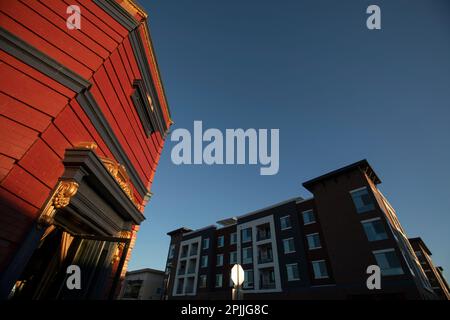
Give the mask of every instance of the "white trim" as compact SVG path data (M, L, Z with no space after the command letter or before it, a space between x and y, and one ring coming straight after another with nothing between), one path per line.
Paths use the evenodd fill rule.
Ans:
M383 253L387 252L391 252L394 251L395 253L395 249L394 248L390 248L388 249L384 249L372 251L373 254Z
M218 236L217 239L217 248L221 248L224 247L225 243L225 239L224 235L220 235L222 236ZM219 245L219 239L222 239L221 243L223 244Z
M317 223L316 215L314 210L312 209L307 209L309 210L302 211L302 217L303 225L310 225L316 223ZM309 222L305 223L304 214L308 212L312 212L314 216L314 221Z
M287 230L292 229L292 226L291 215L286 215L284 216L283 216L279 218L280 222L280 230ZM288 217L290 226L286 227L287 228L282 228L281 225L282 224L281 221L283 219Z
M314 250L323 248L322 247L322 242L320 238L319 232L315 232L315 233L306 234L307 242L309 251L310 250ZM316 247L310 247L308 239L309 236L313 236L314 235L318 235L319 237L320 246Z
M292 237L288 238L282 239L283 249L283 253L286 254L295 253L296 251L295 246L294 237ZM285 251L284 242L289 240L293 240L294 244L294 250L288 251L287 252Z
M349 191L349 193L353 193L366 189L367 191L367 186L363 186L365 187L362 187L355 189Z
M200 265L200 257L199 253L201 249L200 250L200 245L202 245L202 237L201 236L187 240L181 242L175 272L175 279L172 294L174 296L179 296L196 295L197 291L197 286L198 276ZM186 289L187 279L190 278L194 278L193 291L192 293L185 293ZM196 265L195 272L191 274L186 273L188 272L189 262L192 258L196 260ZM178 275L178 269L180 265L181 260L186 261L186 272L182 275ZM198 247L196 256L189 256L191 244L197 243ZM182 252L181 248L186 245L188 246L188 254L186 258L181 258L181 254ZM177 289L178 285L180 279L183 279L183 286L182 293L177 293Z
M279 264L275 224L273 215L268 215L261 218L253 220L237 225L238 240L237 244L238 258L238 262L240 265L242 260L241 253L242 249L241 234L241 230L251 228L252 230L252 239L253 261L254 289L245 290L246 293L259 293L280 292L282 291ZM273 262L262 264L258 264L258 257L257 246L262 243L256 241L256 230L258 225L269 223L271 236L266 243L271 243L272 247ZM259 277L261 268L266 268L269 267L273 267L275 280L275 288L271 289L259 289Z
M297 266L297 272L299 275L299 268L298 263L290 263L285 265L286 267L287 281L299 281L300 279L300 277L296 278L289 279L288 265L289 266Z
M314 279L327 279L331 276L329 276L329 272L328 268L326 264L326 260L322 259L321 260L317 260L311 261L311 264L313 269ZM324 276L317 277L314 271L314 263L321 263L319 262L324 262L325 264L326 269L327 273L327 274L328 275Z
M216 267L222 267L224 264L224 254L216 254ZM219 256L221 257L221 264L218 264Z
M363 224L363 223L367 223L380 220L382 219L379 217L375 217L377 218L373 218L359 221Z

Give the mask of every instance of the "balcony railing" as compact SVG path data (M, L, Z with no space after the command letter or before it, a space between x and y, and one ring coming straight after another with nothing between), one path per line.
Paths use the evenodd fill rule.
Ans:
M270 282L264 283L265 282L261 283L260 288L263 289L274 289L276 285L275 284L274 282Z

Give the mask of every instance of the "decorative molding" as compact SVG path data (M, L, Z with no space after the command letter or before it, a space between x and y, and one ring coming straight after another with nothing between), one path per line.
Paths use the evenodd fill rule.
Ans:
M130 179L140 196L144 198L148 191L144 183L141 179L118 140L100 108L89 90L91 86L90 82L30 45L25 42L8 31L0 27L0 48L26 64L41 72L61 84L77 93L76 99L93 124L95 128L116 159L125 166L130 175Z
M128 175L124 166L111 159L105 158L100 158L103 163L109 172L113 177L125 193L136 206L139 210L139 205L134 198L132 190L129 181Z
M77 93L91 87L91 83L45 54L35 48L0 26L0 48L4 51L41 72Z
M156 118L152 99L145 89L145 85L141 79L137 79L133 83L135 90L131 96L133 101L142 125L147 137L150 137L153 132L155 132L157 128L163 135L164 133Z
M94 2L117 21L130 32L129 38L138 66L140 72L142 76L147 90L155 108L154 112L156 112L158 125L157 127L163 137L166 137L168 129L164 118L159 99L157 95L155 85L152 78L144 44L140 34L139 27L141 23L134 18L133 14L114 0L94 0ZM132 7L140 14L142 14L144 19L146 19L147 15L143 9L138 7L133 1L126 0L123 4L127 7ZM148 43L150 50L152 51L153 49L147 28L144 28L144 35ZM152 58L156 67L156 60L152 52L151 52ZM170 118L170 110L167 108L168 117ZM164 92L162 86L159 87ZM160 82L159 75L158 75L158 79Z
M125 220L133 224L140 224L145 218L140 211L141 206L133 201L130 187L127 179L128 177L124 168L115 162L107 161L98 157L93 150L87 149L67 149L63 161L65 169L62 179L71 179L77 181L81 186L81 183L86 183L107 202L110 207ZM79 199L84 201L82 205L94 205L96 204L85 203L81 194L74 201Z
M150 67L147 59L142 39L139 33L139 29L135 29L130 32L130 41L138 66L140 72L143 78L142 80L144 84L146 95L151 99L153 107L154 107L152 111L156 113L156 117L157 127L163 137L165 138L168 129L161 109L161 105L152 79L150 71Z
M148 191L145 185L142 181L133 165L129 159L105 117L90 91L85 91L78 95L76 99L87 115L100 135L107 145L113 155L127 170L130 174L130 179L140 196L143 197L148 193Z
M98 146L97 145L95 142L91 142L89 141L87 142L82 142L78 143L75 147L75 149L83 149L96 150Z
M114 0L94 0L93 2L103 9L105 11L116 20L129 31L135 29L139 24L139 22L121 6Z
M54 224L54 216L57 210L65 207L69 204L72 197L77 193L79 186L77 182L70 180L60 180L57 185L49 199L46 203L38 219L38 226L48 226Z

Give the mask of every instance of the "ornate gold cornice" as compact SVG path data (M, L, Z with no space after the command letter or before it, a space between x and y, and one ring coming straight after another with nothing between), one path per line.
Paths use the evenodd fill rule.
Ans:
M122 189L129 198L137 207L140 206L136 202L134 198L130 183L129 184L129 179L128 175L124 166L118 163L114 160L107 158L100 158L106 168Z
M79 186L77 182L70 180L60 180L54 190L48 201L46 203L38 219L38 225L42 226L46 226L54 224L54 217L56 210L66 207L70 202L71 198L75 195L78 190Z

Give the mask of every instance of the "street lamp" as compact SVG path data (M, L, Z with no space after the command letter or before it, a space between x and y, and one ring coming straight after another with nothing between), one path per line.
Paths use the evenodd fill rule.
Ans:
M236 264L232 267L231 272L231 278L233 282L234 286L232 290L232 300L242 300L242 293L241 286L245 279L245 274L243 269L241 265L237 264Z

